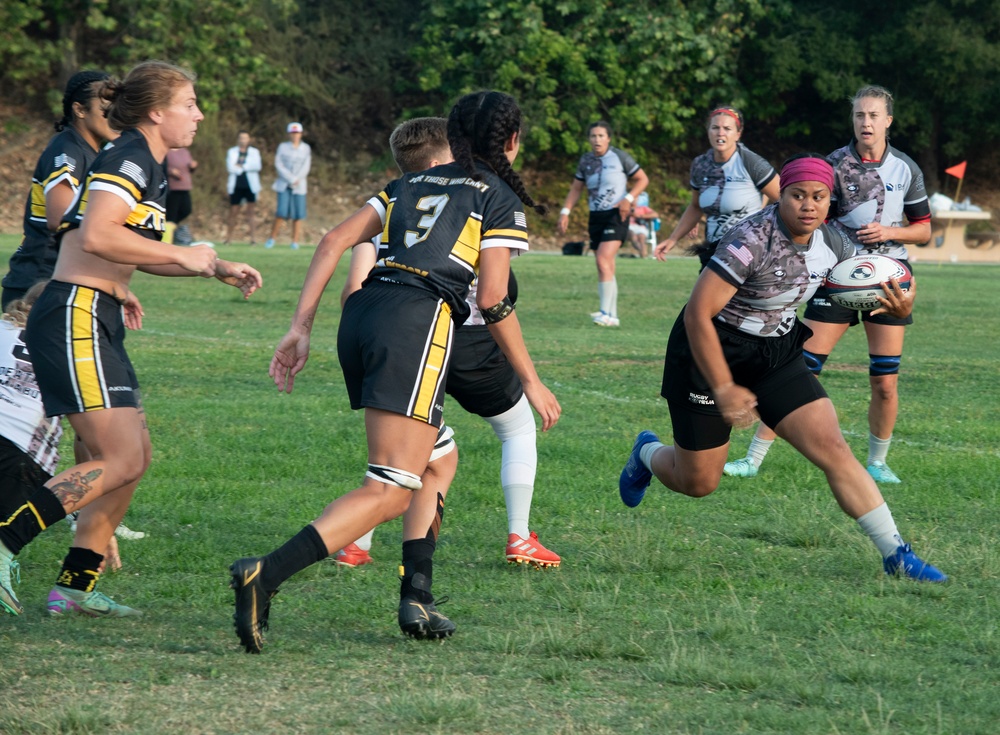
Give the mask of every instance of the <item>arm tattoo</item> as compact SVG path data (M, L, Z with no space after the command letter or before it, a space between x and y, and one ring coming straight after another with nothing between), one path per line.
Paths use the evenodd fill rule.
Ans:
M84 474L77 472L72 473L69 479L58 482L49 488L62 505L69 510L73 510L80 502L87 493L93 490L91 483L98 479L104 472L100 469L96 469Z

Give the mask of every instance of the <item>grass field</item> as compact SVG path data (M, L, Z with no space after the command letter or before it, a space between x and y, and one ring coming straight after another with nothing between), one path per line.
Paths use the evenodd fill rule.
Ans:
M836 507L820 472L778 442L756 480L724 479L715 495L693 501L654 484L640 508L626 509L617 497L616 480L638 429L651 428L670 436L666 404L658 396L666 334L696 275L696 262L619 260L621 330L597 329L586 315L597 306L592 259L529 255L514 262L521 288L518 312L539 371L563 405L562 421L539 439L539 470L531 526L564 560L560 570L542 572L505 565L506 519L498 476L499 445L486 423L447 405L461 453L436 559L435 590L459 631L445 642L407 641L397 629L399 521L376 530L373 565L351 572L324 561L289 580L275 599L264 655L243 654L232 631L227 566L237 557L269 551L315 517L328 501L359 483L365 456L361 416L349 410L335 354L339 273L314 331L312 357L291 396L277 394L266 373L271 351L287 327L311 252L233 247L223 252L260 268L266 286L247 303L218 282L136 276L133 285L146 309L145 330L129 335L129 350L143 385L155 456L125 521L149 537L122 545L125 570L102 579L101 590L147 613L138 620L47 619L43 605L71 535L61 523L23 552L22 617L0 617L0 733L886 733L985 734L1000 732L1000 580L998 476L1000 472L1000 400L996 267L920 266L916 324L908 333L901 382L902 410L889 460L905 484L884 489L903 534L919 553L952 576L949 584L933 587L884 577L876 549ZM866 452L867 352L861 331L855 328L833 353L823 377L857 455ZM735 433L733 454L741 455L751 432ZM17 239L0 236L0 255L5 261Z

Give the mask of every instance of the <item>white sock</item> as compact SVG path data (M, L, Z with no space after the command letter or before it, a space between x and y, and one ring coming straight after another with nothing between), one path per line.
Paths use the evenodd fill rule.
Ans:
M663 443L654 441L646 444L640 449L640 460L646 468L652 471L651 464L653 453L665 445Z
M755 467L759 468L763 460L766 456L774 440L763 440L754 435L748 448L746 457Z
M904 545L887 504L884 503L857 519L857 523L873 542L879 550L885 559L895 553L898 547Z
M484 419L491 425L502 444L501 478L508 518L508 533L514 533L523 538L529 538L529 520L537 465L536 428L533 414L527 397L523 395L517 404L502 414Z
M611 305L612 287L613 281L598 281L598 292L599 296L600 310L606 314L611 314L612 303Z
M372 543L374 528L354 542L358 547L365 551L370 551Z
M613 279L609 282L611 290L611 295L609 299L609 309L608 314L613 317L617 317L617 310L618 290L616 278L611 278Z
M880 439L870 432L869 435L869 451L867 463L870 465L875 462L885 463L886 457L892 440L892 436L886 439Z

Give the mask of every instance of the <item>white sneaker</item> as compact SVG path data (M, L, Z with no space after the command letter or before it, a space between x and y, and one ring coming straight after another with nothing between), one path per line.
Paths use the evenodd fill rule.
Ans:
M599 310L598 311L592 312L589 315L591 319L594 319L600 316L605 312Z
M599 326L610 327L620 327L620 321L617 317L613 317L600 311L598 315L592 319L593 323Z
M145 538L146 534L140 531L134 531L130 529L122 522L115 530L115 535L119 538L126 540L139 540ZM78 511L69 514L68 518L70 522L70 528L71 532L75 533L77 528L77 521L79 513Z
M119 538L126 540L139 540L145 538L146 534L144 532L131 530L124 523L120 523L115 531L115 535Z

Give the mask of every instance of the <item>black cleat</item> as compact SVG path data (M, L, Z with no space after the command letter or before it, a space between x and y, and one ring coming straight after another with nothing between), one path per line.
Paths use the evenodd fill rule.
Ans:
M261 652L264 640L263 631L267 629L271 598L276 594L277 590L269 592L263 588L260 578L263 563L261 558L250 557L238 560L231 565L231 587L235 592L235 604L234 623L237 635L248 653L257 654Z
M398 619L399 625L403 633L417 639L438 639L451 636L456 629L456 625L437 610L434 603L421 603L415 597L409 596L402 599L399 606ZM439 602L445 602L448 598L442 598Z

